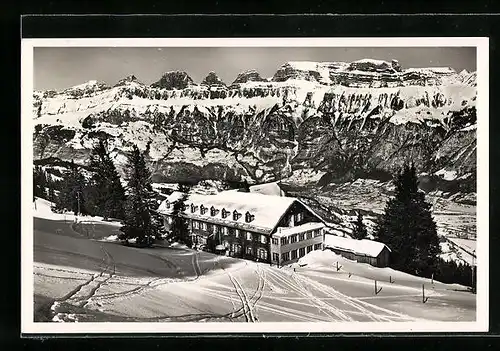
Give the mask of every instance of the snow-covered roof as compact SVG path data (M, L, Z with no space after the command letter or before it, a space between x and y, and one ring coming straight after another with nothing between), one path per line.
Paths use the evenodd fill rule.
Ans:
M277 182L272 182L270 183L260 184L254 185L249 187L250 192L253 193L259 193L264 195L283 196L284 196L284 192L281 188Z
M299 233L302 233L307 231L316 230L324 228L324 224L320 222L310 222L298 226L282 228L283 227L278 227L278 228L277 232L272 236L277 238L281 237L285 237Z
M300 202L297 198L290 197L270 196L257 193L237 192L231 192L227 191L212 195L190 194L185 201L186 209L183 213L186 217L203 220L208 222L221 224L239 228L268 234L272 232L282 217L292 204L297 201ZM173 192L168 198L159 205L158 212L162 214L171 214L173 209L171 204L179 200L182 195L180 192ZM236 220L233 219L233 211L237 211L241 216ZM246 222L246 212L253 216L251 222ZM210 210L212 206L218 211L213 217ZM230 213L223 218L222 213L222 208ZM200 212L201 205L208 210L203 213ZM195 211L191 212L191 204L195 205Z
M352 252L358 255L364 255L372 257L377 257L384 248L386 247L391 251L389 247L384 244L380 242L364 239L360 240L345 238L333 235L329 235L325 235L324 244L325 248L331 248Z

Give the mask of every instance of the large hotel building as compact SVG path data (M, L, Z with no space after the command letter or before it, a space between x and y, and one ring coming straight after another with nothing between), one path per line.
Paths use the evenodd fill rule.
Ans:
M214 195L206 195L190 194L184 202L184 208L179 215L187 219L191 235L194 243L207 246L209 250L224 253L230 256L266 262L278 265L286 264L294 261L314 250L322 250L324 239L324 223L308 206L296 198L290 197L265 195L257 193L234 191L227 191ZM172 220L173 204L182 197L183 193L175 192L160 204L158 211L164 218L165 228L169 230Z

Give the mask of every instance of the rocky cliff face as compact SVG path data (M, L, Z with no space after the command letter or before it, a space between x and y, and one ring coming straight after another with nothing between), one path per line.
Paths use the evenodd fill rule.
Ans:
M247 71L240 73L232 84L231 87L233 88L237 88L239 84L243 84L249 82L262 82L267 81L267 80L261 77L259 73L255 70L247 70Z
M199 179L246 179L259 182L287 178L302 170L312 170L323 173L320 183L348 180L360 176L387 175L406 161L413 161L421 171L448 181L464 181L475 178L476 119L475 102L476 96L475 75L467 72L458 73L448 68L404 69L396 62L363 60L352 63L331 62L327 63L293 62L283 65L269 82L254 71L242 72L229 88L213 72L199 86L184 72L170 72L148 87L132 76L111 87L94 82L60 92L35 92L33 111L36 127L34 133L34 160L57 158L84 162L93 143L99 138L107 138L119 168L123 163L125 154L133 143L147 151L157 180L174 181L187 177Z

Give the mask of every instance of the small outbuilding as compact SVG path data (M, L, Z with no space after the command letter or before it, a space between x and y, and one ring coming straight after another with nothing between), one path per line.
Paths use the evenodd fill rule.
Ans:
M385 267L389 265L390 255L391 251L389 247L383 243L366 239L359 240L326 234L324 241L324 248L332 251L341 256L351 260L354 260L361 263L367 263L373 266L380 267Z

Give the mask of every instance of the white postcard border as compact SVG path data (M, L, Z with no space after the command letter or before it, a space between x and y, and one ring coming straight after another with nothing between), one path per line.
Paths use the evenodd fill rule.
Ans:
M21 45L21 185L21 333L26 334L125 333L172 333L176 334L195 333L265 333L372 333L376 332L395 333L430 332L484 332L488 330L489 318L489 106L489 39L485 37L429 37L425 38L409 37L394 38L389 38L129 38L23 39ZM33 321L33 219L31 203L32 191L32 183L33 145L32 141L33 53L35 47L330 47L477 47L477 195L477 233L485 233L477 236L477 277L476 322L377 322L293 323L190 323L115 323L111 322L91 323L48 323Z

